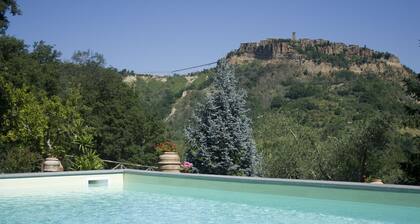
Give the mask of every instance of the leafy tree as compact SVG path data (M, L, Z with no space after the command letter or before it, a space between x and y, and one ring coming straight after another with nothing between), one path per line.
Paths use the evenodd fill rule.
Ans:
M407 176L404 171L402 164L407 164L408 160L407 151L413 149L403 145L403 141L407 141L407 138L403 138L395 129L396 124L390 116L376 116L360 123L360 127L354 130L349 138L347 143L343 144L344 148L340 151L339 160L342 161L340 170L344 176L339 178L352 181L365 181L371 178L380 178L387 183L401 183L407 181Z
M34 95L26 88L15 88L9 83L2 79L0 79L0 87L2 94L3 108L2 120L1 124L2 130L2 134L0 138L3 143L12 143L15 145L25 147L29 147L41 154L45 152L45 136L48 124L48 119L44 113L44 108Z
M58 95L62 88L60 88L60 80L63 80L63 77L59 77L58 68L60 65L57 59L52 59L60 53L52 48L52 46L45 44L38 44L39 47L35 48L33 52L30 52L24 42L13 37L7 36L0 36L0 75L15 86L20 88L24 85L33 91L36 95L45 93L49 96ZM48 57L52 60L47 63L46 62Z
M103 55L99 53L91 51L92 50L88 50L86 51L77 51L73 54L72 59L76 64L84 65L88 65L101 66L101 67L105 66L105 59Z
M256 119L255 135L257 147L262 155L262 175L269 177L291 178L304 179L318 179L331 180L336 179L338 175L337 152L344 140L331 137L322 141L322 135L318 129L306 126L301 124L289 115L276 113L265 113Z
M369 176L368 170L370 162L373 161L371 157L375 155L379 151L385 151L386 147L389 142L388 130L390 129L390 124L383 119L374 119L367 124L366 123L366 127L357 139L355 145L357 151L358 149L358 157L357 161L358 165L358 175L359 181L364 182L365 178Z
M16 147L18 148L12 148L6 151L4 154L0 154L0 173L4 172L5 173L33 172L38 171L42 160L43 159L41 155L37 153L32 151L28 148Z
M0 0L0 34L4 34L8 27L9 23L8 16L7 18L7 14L9 11L12 16L19 15L21 14L21 11L17 3L16 4L16 0Z
M41 64L44 64L54 62L58 62L61 55L61 52L55 50L53 46L46 44L45 41L38 41L40 42L35 42L33 45L33 51L31 52L31 56Z
M101 158L119 161L129 161L135 163L142 163L142 165L155 165L158 159L158 155L152 145L162 141L165 133L165 128L162 122L147 112L146 107L140 104L139 97L133 89L129 86L122 82L122 78L119 74L112 70L90 65L75 66L73 64L70 69L64 69L68 72L71 68L75 74L73 82L80 84L83 104L88 108L82 115L88 126L95 128L94 138L95 148Z
M71 96L63 102L60 97L54 96L49 99L50 100L45 100L44 106L46 110L44 112L47 118L48 122L46 132L46 140L47 152L53 155L62 157L73 147L72 143L76 137L85 132L84 128L85 129L90 129L84 123L84 121L79 112L76 104L79 99L80 101L80 96L77 91L73 91Z
M285 96L288 98L293 99L297 99L299 98L312 96L320 92L321 90L316 87L316 86L312 84L307 84L298 82L291 85L289 90Z
M412 95L415 99L420 100L420 74L418 74L414 77L406 78L404 81L407 89L407 93L410 95Z
M186 141L188 146L186 158L200 171L198 172L207 173L229 175L254 175L256 171L256 166L257 158L255 144L252 135L251 122L247 115L245 96L245 92L237 87L237 83L232 68L226 62L222 61L220 68L214 80L214 90L203 105L199 105L193 116L190 124L186 129Z
M3 64L8 61L14 57L21 56L28 52L25 46L24 41L16 39L16 38L9 36L5 35L7 36L0 36L0 61ZM4 65L0 67L0 68L4 69L3 67Z
M404 134L397 139L400 140L396 142L397 146L396 147L400 146L402 148L405 155L407 159L401 164L401 168L404 172L407 177L404 181L398 181L398 183L417 185L420 183L420 136L415 134L413 139L413 134L406 133L408 134Z
M72 146L72 139L79 134L80 129L75 129L75 124L80 123L84 123L74 103L80 95L75 92L65 102L56 96L50 98L43 96L38 100L26 87L20 88L15 88L9 83L0 80L0 87L5 94L4 98L6 109L1 123L2 130L1 141L23 147L27 147L43 156L52 155L62 157Z

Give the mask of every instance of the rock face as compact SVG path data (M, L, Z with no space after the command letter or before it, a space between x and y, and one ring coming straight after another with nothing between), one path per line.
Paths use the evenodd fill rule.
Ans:
M246 43L242 43L238 49L229 53L227 57L230 63L237 64L248 62L255 60L260 60L266 63L275 63L281 61L286 61L291 62L302 67L305 72L315 74L330 74L333 72L341 70L349 70L356 73L373 73L385 75L404 77L412 74L412 71L402 65L397 57L389 53L379 52L368 48L355 45L348 45L341 43L336 43L320 39L315 40L307 39L300 39L296 40L286 39L269 39L258 42Z

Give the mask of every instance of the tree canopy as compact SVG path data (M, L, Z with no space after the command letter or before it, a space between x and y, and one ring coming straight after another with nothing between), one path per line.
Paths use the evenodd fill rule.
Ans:
M9 36L1 36L0 41L0 115L1 119L0 134L0 171L7 172L34 171L39 169L39 160L49 155L57 156L64 161L67 169L72 169L72 161L65 156L81 156L86 153L88 157L77 157L80 167L101 167L84 162L86 158L95 158L96 153L100 158L121 161L128 161L148 165L155 165L159 154L153 147L165 138L166 129L162 121L151 114L141 103L140 96L128 85L122 81L122 76L115 68L105 68L103 56L97 53L76 53L76 58L82 54L88 57L73 63L64 62L59 59L61 53L43 41L36 42L30 51L23 41ZM80 149L80 137L85 135L84 139L92 137L85 150ZM17 165L24 163L37 165L29 168L27 164L21 168ZM27 153L27 157L21 158L15 157Z
M9 22L7 14L9 13L14 16L16 15L20 15L21 13L21 11L16 1L17 0L0 0L0 34L4 34L7 29L9 25Z

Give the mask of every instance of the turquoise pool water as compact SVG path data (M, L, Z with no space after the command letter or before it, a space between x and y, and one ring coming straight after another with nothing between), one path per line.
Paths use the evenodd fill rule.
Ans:
M183 224L188 223L274 223L295 224L299 223L324 224L348 224L359 223L374 224L387 223L416 224L420 223L420 194L358 190L282 185L258 184L187 179L124 174L124 189L118 192L110 191L105 187L94 187L80 192L46 193L41 194L9 195L0 197L0 223L29 223L40 224L59 223L68 224L81 223L85 224L108 223L152 223L156 224L165 223Z

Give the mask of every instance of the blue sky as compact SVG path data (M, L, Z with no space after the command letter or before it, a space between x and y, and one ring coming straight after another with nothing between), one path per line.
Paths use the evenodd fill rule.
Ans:
M23 16L12 17L8 33L24 40L29 44L35 41L44 40L53 45L63 53L62 59L69 59L74 51L90 49L104 54L108 65L121 69L125 68L139 72L151 72L168 71L215 61L230 51L239 47L240 42L249 42L269 38L288 38L294 30L299 38L321 38L351 44L365 45L376 50L391 52L399 57L402 63L420 73L420 1L363 0L331 1L327 0L311 1L264 1L214 0L210 1L176 0L157 0L153 1L139 0L104 1L98 0L17 0L23 11Z

